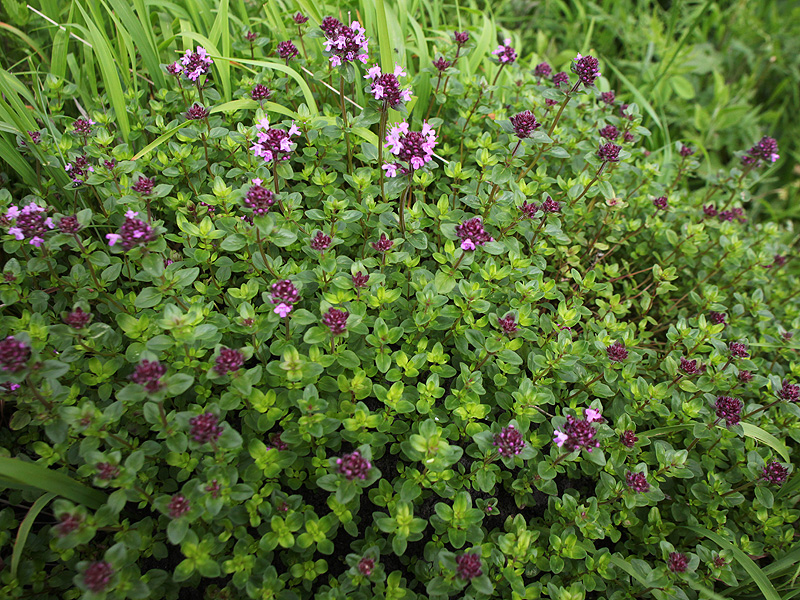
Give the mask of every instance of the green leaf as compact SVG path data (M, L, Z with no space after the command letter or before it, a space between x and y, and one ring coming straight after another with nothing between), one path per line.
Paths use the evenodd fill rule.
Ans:
M31 507L20 525L13 547L10 571L12 577L16 577L17 571L24 547L31 529L38 515L52 499L57 496L53 492L44 494L37 499Z
M80 504L84 504L90 508L97 509L106 502L107 496L103 492L90 488L85 485L58 471L54 471L36 463L25 462L19 459L13 458L0 457L0 482L37 488L46 492L50 492Z
M771 434L756 426L749 423L741 423L744 435L752 438L769 446L779 454L787 462L791 462L790 452L786 445Z
M150 308L154 307L160 303L164 295L156 288L150 287L151 288L146 288L139 294L134 302L134 306L138 308Z

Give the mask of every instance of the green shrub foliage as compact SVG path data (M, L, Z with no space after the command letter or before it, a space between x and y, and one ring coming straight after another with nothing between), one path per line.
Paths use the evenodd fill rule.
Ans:
M800 291L790 226L748 221L749 188L779 156L775 139L754 139L725 170L704 181L694 176L703 155L677 141L668 166L643 149L640 106L610 89L604 65L589 55L546 68L520 65L510 39L493 50L472 31L434 35L438 52L412 66L381 62L373 31L327 19L305 21L284 16L293 46L250 36L234 43L235 61L196 45L120 98L110 87L79 118L69 117L76 88L53 76L41 90L39 122L26 113L24 87L7 85L2 105L15 155L4 156L20 177L0 192L3 220L0 338L4 505L0 510L3 598L229 598L276 599L551 598L559 600L706 597L710 590L738 597L769 597L792 585L800 486L792 472L798 434Z

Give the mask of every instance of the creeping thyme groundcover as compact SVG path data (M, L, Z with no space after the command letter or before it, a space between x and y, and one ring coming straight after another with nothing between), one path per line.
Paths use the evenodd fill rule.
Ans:
M4 96L0 116L17 115L15 142L33 180L12 178L0 193L3 244L0 329L0 376L3 414L0 596L5 598L184 599L550 598L558 600L779 596L796 587L799 482L797 476L800 297L792 225L749 221L750 187L781 155L775 138L754 139L725 171L699 176L704 152L677 141L670 150L648 149L639 106L601 75L605 64L589 53L561 63L504 42L479 57L475 31L430 32L432 52L416 57L415 74L377 50L376 33L354 18L283 14L289 38L265 40L261 32L240 31L233 59L196 44L160 62L165 85L126 94L124 119L104 98L71 117L70 86L52 77L42 92L50 117L36 121L17 95ZM434 92L420 105L416 90L423 78Z

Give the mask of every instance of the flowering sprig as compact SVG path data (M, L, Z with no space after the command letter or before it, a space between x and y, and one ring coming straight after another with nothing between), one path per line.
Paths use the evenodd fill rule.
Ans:
M337 67L356 59L365 64L368 60L368 39L365 35L365 30L358 21L353 21L349 27L343 24L333 17L326 17L320 26L327 38L324 43L325 49L330 54L329 59L331 67Z
M156 234L151 226L140 219L136 218L139 213L130 210L125 213L125 221L120 228L117 233L110 233L105 236L108 241L110 247L120 242L125 252L137 247L143 247L156 238Z
M16 205L10 206L5 215L4 221L12 225L7 229L9 234L19 241L28 240L29 244L40 248L44 242L44 236L55 228L52 218L45 215L48 210L32 202L19 209Z
M317 481L318 486L327 491L336 492L335 499L342 504L346 504L367 488L374 484L381 476L381 472L372 462L372 453L369 445L365 444L360 446L353 451L330 457L329 462L330 473L321 477Z
M292 141L292 137L300 134L300 131L293 122L288 132L278 129L270 127L269 118L265 117L255 123L257 140L251 147L254 155L263 158L266 163L271 164L289 159L296 146Z
M370 90L376 100L380 100L384 111L386 107L394 109L403 102L411 101L412 93L410 88L400 88L399 78L407 74L400 65L396 66L393 73L382 73L380 66L376 65L369 69L364 78L371 80Z
M423 123L421 131L411 131L408 122L404 121L391 128L386 138L384 147L390 149L390 153L406 164L404 165L398 162L386 163L382 167L388 177L393 177L397 176L398 171L410 173L421 168L433 159L433 153L437 140L436 132L427 122Z

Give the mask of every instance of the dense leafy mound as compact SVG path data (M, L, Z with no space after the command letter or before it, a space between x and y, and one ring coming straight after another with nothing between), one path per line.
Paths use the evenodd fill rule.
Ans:
M2 594L11 598L448 598L695 598L711 594L774 599L791 587L800 555L795 530L800 486L792 465L798 430L800 295L791 227L748 221L749 187L781 154L773 138L754 140L727 170L705 181L694 177L700 163L696 149L677 142L670 152L644 150L639 106L612 92L596 57L579 55L561 64L526 55L524 67L510 39L495 47L491 29L426 34L414 20L416 43L395 66L383 3L370 4L363 24L326 17L302 1L303 14L269 17L287 37L269 41L248 32L232 43L226 3L198 35L182 20L184 52L170 56L169 21L161 18L162 48L133 11L112 3L142 58L119 69L102 52L109 40L87 15L86 32L104 79L94 102L78 86L51 75L41 90L4 71L0 112L12 182L2 192L4 275L0 288L0 374L5 422L0 470L9 504L0 511L3 552ZM86 113L67 118L74 104Z

